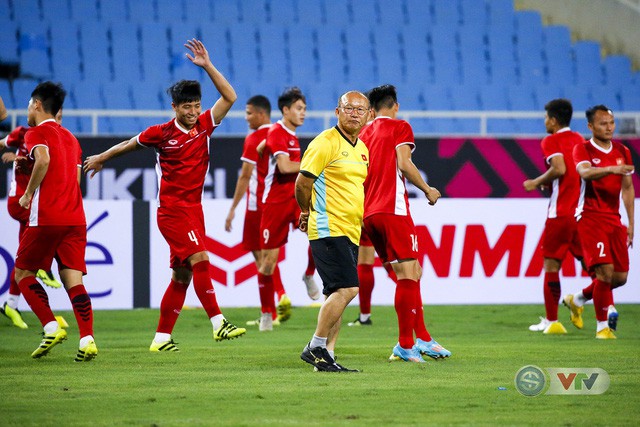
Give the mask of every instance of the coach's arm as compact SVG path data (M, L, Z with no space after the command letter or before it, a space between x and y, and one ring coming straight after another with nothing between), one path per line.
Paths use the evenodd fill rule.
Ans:
M299 221L299 229L304 232L307 232L307 228L311 201L311 196L313 184L317 178L312 174L302 170L298 175L295 185L295 198L301 210Z

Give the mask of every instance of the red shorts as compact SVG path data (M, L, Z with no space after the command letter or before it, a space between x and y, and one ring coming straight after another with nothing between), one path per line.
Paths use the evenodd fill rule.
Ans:
M363 225L361 232L361 235L359 245L360 246L372 247L373 245Z
M10 216L14 219L22 224L27 224L29 220L30 213L30 209L25 209L19 205L19 197L9 197L7 201L7 209Z
M187 258L194 254L201 252L206 251L205 239L206 235L205 231L203 210L201 205L191 207L169 208L159 208L157 212L157 221L159 229L161 233L169 245L170 249L170 267L175 268L182 267L191 269L191 265L187 262Z
M543 257L563 261L568 250L573 256L578 259L582 259L582 249L577 228L577 223L574 216L564 216L560 217L547 219L545 225L542 242L542 249Z
M87 242L86 235L86 226L48 226L26 227L20 241L17 253L15 266L21 270L36 271L40 269L49 271L53 260L55 257L60 269L69 268L86 274L85 251Z
M629 272L629 257L627 243L627 228L620 223L618 218L609 216L589 214L584 214L578 222L578 229L583 250L584 259L590 273L595 266L602 264L613 264L615 272Z
M383 263L399 261L399 260L418 259L418 247L417 236L411 216L400 216L392 214L376 214L364 219L364 223L365 229L379 257Z
M287 242L291 224L294 229L298 227L298 222L300 213L300 209L295 199L284 202L263 204L260 232L261 249L273 249L283 247Z
M261 210L252 211L246 210L244 222L242 245L244 250L251 251L259 251L261 248L261 236L260 231L262 212Z

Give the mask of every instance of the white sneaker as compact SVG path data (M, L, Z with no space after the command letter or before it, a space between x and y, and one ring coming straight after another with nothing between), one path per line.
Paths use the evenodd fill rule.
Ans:
M273 329L273 321L272 314L270 313L262 313L260 319L259 327L259 331L272 331Z
M314 301L319 299L321 295L320 291L316 283L315 284L314 276L312 275L305 275L307 274L303 275L302 279L306 286L308 295Z
M544 331L551 322L549 322L546 318L542 317L540 317L540 323L531 325L530 324L529 329L530 331L539 332Z

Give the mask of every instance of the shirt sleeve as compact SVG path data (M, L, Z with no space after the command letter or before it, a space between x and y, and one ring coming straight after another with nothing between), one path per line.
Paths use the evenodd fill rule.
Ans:
M48 145L45 137L35 128L29 130L29 132L25 133L24 142L25 140L25 147L28 154L30 158L36 160L33 156L33 151L36 147L41 146L47 147L48 150Z
M409 123L405 121L401 121L396 133L396 147L403 145L410 145L412 153L415 149L415 141L413 131Z
M137 142L141 145L147 147L155 147L161 143L162 143L162 130L161 125L155 125L146 129L137 136Z
M27 129L21 126L17 127L7 136L6 145L11 147L18 148L22 145L24 141L24 137L26 133Z
M199 116L199 120L201 124L207 131L207 135L211 135L215 129L220 123L216 124L214 122L212 107L203 113Z
M289 155L287 144L287 139L285 135L283 135L284 131L279 131L276 129L272 132L270 131L267 136L267 140L266 144L270 154L274 156L274 157L280 154L284 154Z
M320 141L317 137L308 146L302 158L300 168L301 173L315 177L319 177L332 158L332 144L325 140Z
M580 163L589 163L591 166L591 160L585 147L584 144L577 144L573 149L573 159L577 169Z
M629 149L629 148L623 145L623 149L625 161L625 164L629 165L634 166L630 150ZM628 175L632 175L635 171L635 167L634 170L628 173Z
M244 142L243 151L241 156L241 160L255 165L258 161L259 156L257 152L257 146L259 143L255 137L255 134L251 134L246 137Z
M541 145L542 152L546 163L549 164L552 157L554 157L558 155L562 155L562 151L561 151L555 138L546 137L542 140Z

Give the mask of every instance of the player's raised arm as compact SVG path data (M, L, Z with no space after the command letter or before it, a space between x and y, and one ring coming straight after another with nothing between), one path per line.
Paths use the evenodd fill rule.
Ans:
M90 179L98 172L102 170L104 163L111 159L142 148L144 148L137 143L137 136L113 146L107 150L99 154L87 157L88 158L84 161L83 170L85 174L91 172Z
M217 125L224 118L235 102L237 98L235 90L222 74L216 68L211 61L207 50L202 42L196 39L190 39L185 45L192 55L188 53L186 55L188 59L205 70L208 75L221 96L214 105L212 110L214 121Z

